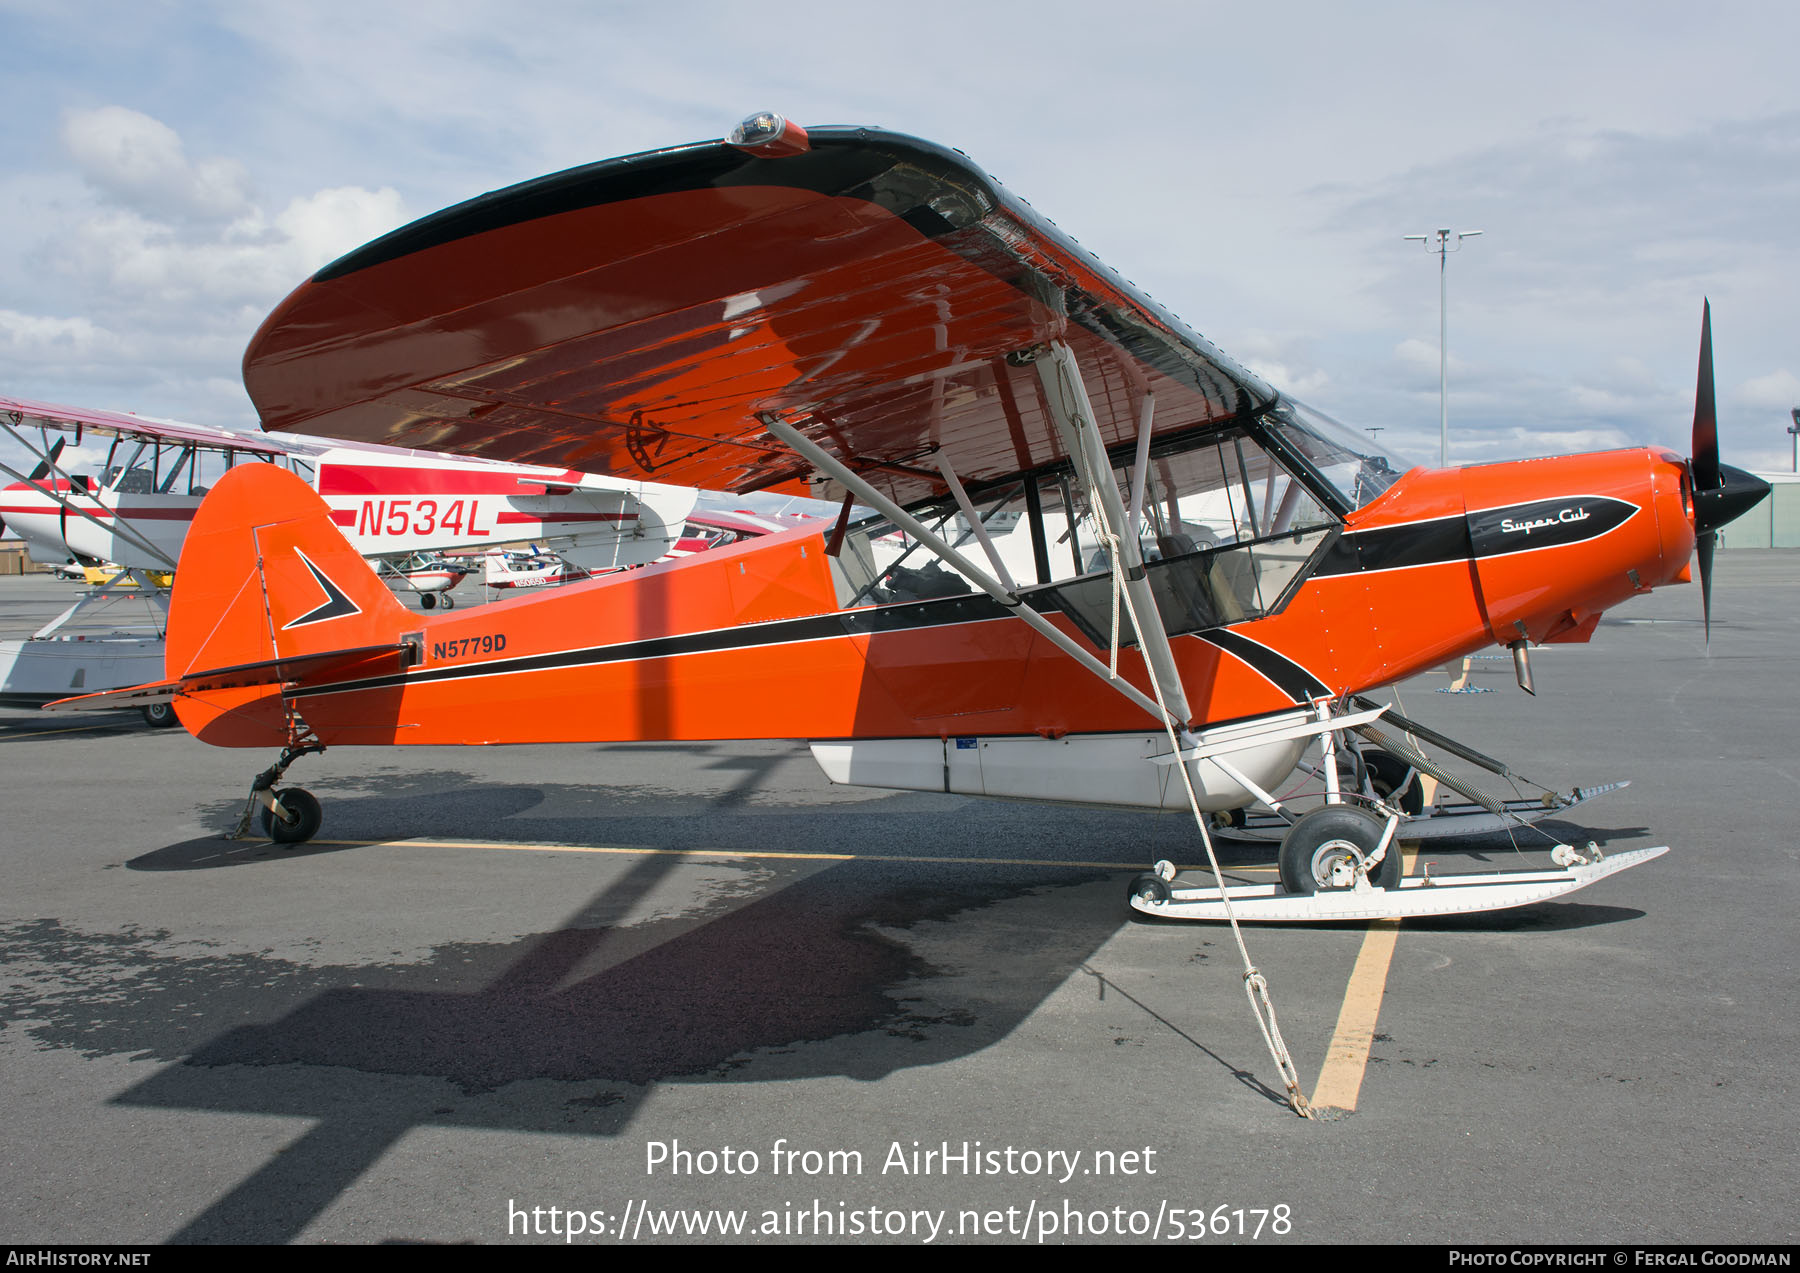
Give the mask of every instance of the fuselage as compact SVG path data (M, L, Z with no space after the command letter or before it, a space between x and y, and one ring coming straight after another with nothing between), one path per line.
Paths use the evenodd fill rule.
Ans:
M423 621L418 664L399 675L297 690L295 703L326 743L506 743L755 737L829 739L1092 734L1153 728L1145 712L1075 664L996 601L970 589L929 599L847 604L844 565L827 554L830 530L803 528L571 587ZM1587 640L1603 610L1658 585L1684 581L1694 536L1681 457L1653 447L1447 470L1414 469L1329 532L1307 538L1304 564L1282 563L1283 596L1261 616L1178 632L1171 641L1196 727L1253 718L1389 684L1495 643ZM1233 568L1237 544L1157 561L1165 589L1213 589L1254 589L1264 559ZM1055 623L1107 657L1064 585L1022 590ZM1129 647L1119 652L1121 674L1146 687L1142 659Z

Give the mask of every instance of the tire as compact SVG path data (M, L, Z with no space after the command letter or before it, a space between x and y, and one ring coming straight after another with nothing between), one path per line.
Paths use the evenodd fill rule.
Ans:
M447 592L439 595L439 603L442 608L446 610L453 609L455 605L454 598Z
M1139 899L1155 904L1166 903L1172 898L1172 891L1169 883L1156 874L1144 874L1133 880L1128 890L1128 903Z
M1330 869L1335 860L1359 860L1372 854L1380 843L1384 822L1368 812L1349 805L1333 805L1317 809L1302 817L1286 834L1279 849L1279 870L1282 887L1290 893L1309 895L1323 891L1334 891L1330 882ZM1389 889L1400 886L1402 857L1397 843L1391 843L1383 861L1369 879L1372 886Z
M152 728L168 728L177 725L179 721L172 702L166 700L148 704L142 708L142 715L147 725Z
M264 832L274 843L297 844L310 840L316 833L322 823L322 810L319 801L308 791L298 788L280 789L274 793L280 803L296 820L291 824L276 818L268 808L264 807L261 813L261 824Z
M429 610L435 608L437 603L437 599L435 595L430 593L423 593L420 597L420 606L422 610Z

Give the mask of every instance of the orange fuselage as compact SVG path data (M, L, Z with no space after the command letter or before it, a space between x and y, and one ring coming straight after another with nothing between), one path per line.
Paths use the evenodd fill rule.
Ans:
M365 617L357 645L417 634L418 659L408 670L334 684L289 686L291 701L323 744L476 744L736 738L838 739L1094 733L1145 729L1147 715L983 594L841 610L825 551L829 531L800 529L556 591L428 618L401 610ZM1172 645L1196 725L1243 719L1393 683L1495 642L1586 640L1602 611L1656 585L1685 581L1694 537L1682 459L1662 449L1637 449L1446 470L1415 469L1354 514L1276 614L1175 638ZM227 746L279 746L285 738L271 690L180 700L181 718L201 739ZM190 671L199 649L183 641L179 582L171 625L170 676ZM1119 658L1122 675L1147 687L1141 658L1131 649ZM1052 619L1085 642L1066 614Z

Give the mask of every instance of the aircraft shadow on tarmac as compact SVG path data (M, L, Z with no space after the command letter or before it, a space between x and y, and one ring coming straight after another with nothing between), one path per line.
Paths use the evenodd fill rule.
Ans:
M275 1241L292 1239L407 1132L426 1124L614 1137L624 1132L653 1084L672 1081L758 1082L835 1074L872 1082L902 1067L940 1064L985 1048L1010 1032L1115 931L1122 918L1114 907L1090 907L1087 925L1062 924L1024 951L1012 926L983 943L1002 964L979 979L1005 988L1000 999L972 995L889 932L948 917L973 928L982 922L966 913L1054 884L1080 883L1077 874L958 866L883 885L880 866L844 862L809 874L699 925L657 918L624 929L573 926L512 943L440 946L423 965L322 970L321 985L295 970L286 1012L271 1021L227 1029L116 1099L124 1106L300 1116L317 1126L189 1223L172 1241ZM655 886L681 858L641 857L593 904L616 908ZM623 942L639 952L608 965L608 947Z
M315 1126L170 1237L171 1242L274 1242L294 1239L407 1132L431 1125L608 1137L623 1134L655 1083L739 1083L840 1075L871 1082L902 1068L941 1064L983 1050L1014 1030L1127 922L1115 873L1090 867L973 861L1026 847L993 834L1000 819L1042 841L1029 847L1053 856L1058 840L1077 856L1083 833L1113 824L1011 810L923 809L878 799L831 809L684 810L664 818L636 808L579 824L583 839L613 844L737 843L796 851L839 851L878 832L888 844L911 846L913 860L706 862L709 870L743 870L752 887L702 897L683 913L612 923L693 859L669 852L605 859L607 884L559 929L514 940L439 945L423 962L319 967L260 953L214 952L160 933L84 934L43 919L4 935L8 965L43 970L0 993L0 1005L45 1047L168 1062L114 1100L125 1107L305 1117ZM400 799L426 803L446 790L527 810L564 797L555 787L488 788L439 773ZM199 850L224 843L214 838L171 845L133 861L141 870L202 869ZM1243 1082L1257 1060L1206 1054ZM353 808L341 820L356 834L372 829ZM532 820L533 839L573 829ZM304 862L265 844L263 861Z
M171 1242L276 1242L294 1239L408 1132L429 1125L611 1137L625 1133L655 1083L765 1082L840 1075L866 1081L971 1055L1005 1037L1073 977L1127 920L1115 874L1079 862L1121 856L1121 828L1140 855L1181 842L1180 820L896 796L825 807L744 806L760 766L742 756L746 776L723 794L666 798L620 789L488 784L447 772L363 780L380 795L344 796L356 783L335 783L326 809L348 839L465 834L457 802L472 801L491 817L530 813L527 839L664 849L635 858L607 858L609 882L560 928L519 939L438 945L424 961L314 967L264 953L218 953L170 943L168 933L82 934L45 919L6 935L8 965L39 967L49 990L16 980L0 1002L43 1046L168 1062L115 1100L124 1107L301 1117L315 1125L170 1237ZM699 899L684 913L615 922L692 860L678 851L700 845L826 854L873 843L872 856L844 862L707 860L711 868L746 871L746 888ZM210 837L173 844L131 860L138 870L207 870L224 841ZM1611 923L1637 912L1581 905L1531 908L1539 916L1519 928ZM353 849L281 849L262 843L237 862L304 867L305 854ZM1241 1082L1279 1102L1251 1070L1188 1040ZM1497 916L1429 924L1433 928L1492 928ZM977 860L1027 853L1033 865Z

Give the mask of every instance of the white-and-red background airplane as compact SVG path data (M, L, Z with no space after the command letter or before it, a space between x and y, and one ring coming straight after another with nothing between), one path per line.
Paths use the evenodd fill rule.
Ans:
M149 570L172 570L186 532L205 492L230 465L247 460L279 463L305 478L332 509L333 520L360 554L381 559L534 540L585 569L608 569L655 561L679 541L696 495L691 489L622 480L564 469L490 461L378 445L326 443L297 436L227 430L131 415L0 397L0 424L37 455L41 478L0 465L15 480L0 491L0 521L27 543L34 559L52 564L75 557ZM108 440L97 475L71 470L53 445L33 447L25 429Z

